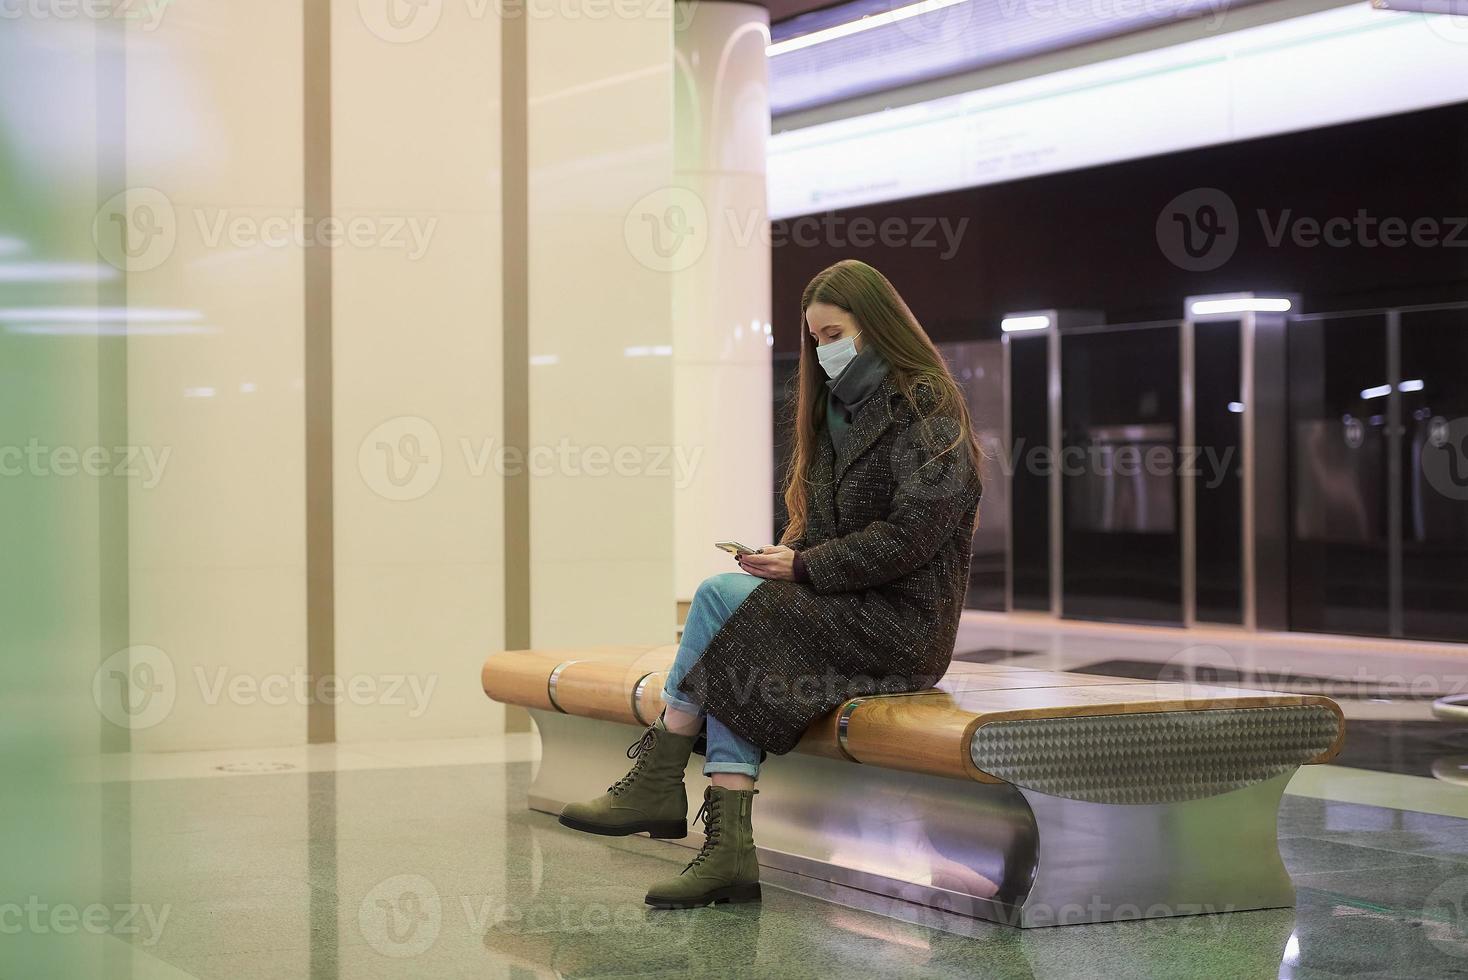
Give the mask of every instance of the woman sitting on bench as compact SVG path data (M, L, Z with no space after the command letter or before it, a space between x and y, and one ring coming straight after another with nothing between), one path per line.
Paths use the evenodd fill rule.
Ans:
M665 712L627 752L635 765L598 799L566 805L559 820L568 827L597 834L681 838L687 835L684 771L693 751L702 751L710 780L699 815L705 822L705 844L680 875L651 886L645 901L659 908L683 908L760 899L759 878L751 821L755 781L764 755L790 752L811 722L855 696L920 690L935 685L950 663L967 584L980 493L979 452L964 397L940 354L886 277L863 261L843 260L822 271L806 286L801 303L805 331L793 404L794 440L783 488L789 519L780 544L735 556L742 571L712 575L698 586L663 693Z

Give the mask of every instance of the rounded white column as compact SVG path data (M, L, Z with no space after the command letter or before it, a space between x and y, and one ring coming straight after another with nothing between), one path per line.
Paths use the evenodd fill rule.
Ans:
M665 214L668 234L681 236L672 271L675 439L693 464L675 485L676 598L688 601L704 576L739 569L728 555L712 546L716 540L735 539L756 547L772 543L773 502L770 248L766 188L766 147L770 125L766 48L769 41L768 11L755 3L703 0L675 4L675 182Z

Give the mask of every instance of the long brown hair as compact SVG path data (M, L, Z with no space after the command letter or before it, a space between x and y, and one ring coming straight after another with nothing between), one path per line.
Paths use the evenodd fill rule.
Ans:
M795 438L782 483L788 519L780 544L798 539L806 531L809 494L809 466L813 458L820 425L824 422L827 388L815 353L816 341L807 328L805 314L812 303L825 303L850 313L861 330L863 344L872 344L886 362L900 392L919 415L944 415L960 420L960 435L938 455L962 448L977 473L983 455L973 428L965 397L938 350L891 283L876 268L856 259L842 259L819 273L806 286L801 298L801 346L797 386L786 406L787 419L793 417Z

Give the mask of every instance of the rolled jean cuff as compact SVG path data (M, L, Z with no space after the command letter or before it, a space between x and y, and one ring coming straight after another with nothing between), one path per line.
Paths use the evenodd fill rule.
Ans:
M663 700L665 706L688 714L702 717L705 713L701 706L670 694L665 688L663 692Z
M702 771L704 775L711 775L716 773L745 775L753 779L758 779L759 765L754 763L722 762L705 762Z

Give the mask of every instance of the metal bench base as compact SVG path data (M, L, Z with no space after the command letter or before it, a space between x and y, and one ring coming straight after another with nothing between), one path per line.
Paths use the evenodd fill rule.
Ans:
M758 782L754 828L761 864L925 906L1026 928L1294 906L1294 891L1278 852L1276 822L1281 796L1293 770L1239 790L1177 803L1111 804L1065 799L1011 786L928 776L794 753L769 759ZM542 756L530 794L531 809L555 814L567 802L596 796L629 767L625 750L640 730L628 725L532 709L542 740ZM691 818L699 802L702 758L694 755L689 767ZM699 847L702 836L693 828L682 846Z

